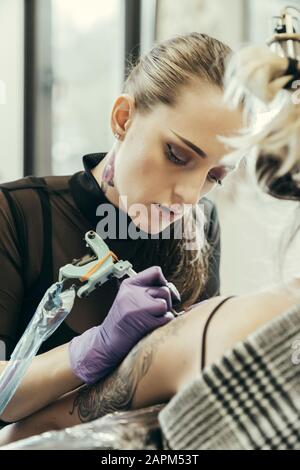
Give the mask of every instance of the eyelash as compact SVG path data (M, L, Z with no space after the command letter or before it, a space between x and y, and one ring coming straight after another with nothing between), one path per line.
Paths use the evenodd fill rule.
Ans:
M176 157L176 155L172 152L171 147L168 143L167 145L167 155L168 159L177 165L184 166L188 163L187 162Z
M176 157L176 155L172 152L170 144L167 144L167 158L175 164L180 166L184 166L187 165L187 162ZM208 179L212 182L222 185L222 180L212 175L209 175L208 173Z
M216 183L221 186L223 183L221 179L219 179L216 177L208 174L208 176L209 180L215 183Z

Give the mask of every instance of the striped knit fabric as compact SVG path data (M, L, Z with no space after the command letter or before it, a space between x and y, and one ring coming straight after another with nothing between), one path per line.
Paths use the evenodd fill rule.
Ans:
M273 320L253 333L244 341L239 343L218 361L204 370L203 374L180 390L159 414L159 419L164 437L165 448L202 450L207 449L300 449L300 362L300 304Z

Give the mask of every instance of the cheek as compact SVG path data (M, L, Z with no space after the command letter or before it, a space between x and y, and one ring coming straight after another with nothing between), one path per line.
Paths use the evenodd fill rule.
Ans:
M115 185L119 193L127 196L132 203L145 202L151 201L161 187L163 183L163 170L160 163L156 161L151 155L140 153L142 154L131 156L120 156L116 159L115 166L115 172L114 177Z
M118 155L115 162L114 175L114 180L115 186L120 195L124 195L131 199L136 189L136 181L138 180L138 176L137 167L133 158L128 153L128 156L122 155Z

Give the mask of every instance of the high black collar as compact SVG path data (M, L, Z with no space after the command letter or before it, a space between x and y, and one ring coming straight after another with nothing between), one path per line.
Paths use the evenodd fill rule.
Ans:
M83 161L84 171L76 172L70 179L70 189L73 197L79 210L90 223L92 228L95 229L99 218L96 214L96 210L100 204L111 204L101 189L97 181L94 177L91 171L106 155L106 153L95 153L84 155L82 159Z

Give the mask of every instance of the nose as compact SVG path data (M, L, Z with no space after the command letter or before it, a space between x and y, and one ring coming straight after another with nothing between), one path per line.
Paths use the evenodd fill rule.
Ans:
M203 190L205 182L206 182L207 174L203 172L201 175L197 174L197 177L189 175L189 178L182 178L175 183L174 188L174 192L172 200L175 202L183 204L197 204L201 197Z

